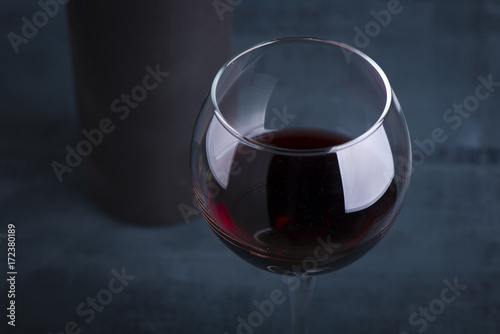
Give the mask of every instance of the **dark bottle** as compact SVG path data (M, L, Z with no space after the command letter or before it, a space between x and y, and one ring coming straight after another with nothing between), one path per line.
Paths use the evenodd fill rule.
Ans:
M193 195L189 183L189 150L193 124L213 77L230 55L230 12L225 12L223 21L211 1L194 0L188 1L93 1L73 0L67 3L68 18L74 70L76 97L81 131L93 134L92 151L84 159L85 186L90 194L103 207L117 216L129 221L147 224L158 224L182 221L179 203L193 204ZM106 133L99 134L101 121L108 120ZM82 134L80 139L90 141L89 137Z

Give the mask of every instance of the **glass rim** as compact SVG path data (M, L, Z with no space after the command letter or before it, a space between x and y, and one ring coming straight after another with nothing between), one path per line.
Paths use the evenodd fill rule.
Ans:
M214 113L221 125L237 139L254 148L283 154L312 155L320 153L329 153L336 152L357 144L367 138L376 131L383 124L392 103L392 88L386 75L379 65L372 59L364 53L357 49L346 44L326 39L311 37L286 37L269 40L259 43L252 46L232 57L219 69L211 85L210 95L211 101L214 107ZM225 71L230 65L243 56L251 52L262 48L269 45L288 41L311 41L335 46L346 50L359 56L371 66L376 71L383 83L386 91L386 102L383 110L376 122L361 134L350 140L344 143L327 147L314 149L295 149L285 148L269 145L255 140L242 134L233 127L225 118L220 110L216 96L217 88L220 79Z

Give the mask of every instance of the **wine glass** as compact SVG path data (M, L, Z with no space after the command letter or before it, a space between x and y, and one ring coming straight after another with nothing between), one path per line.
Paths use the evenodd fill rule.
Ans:
M209 94L199 114L192 139L191 156L192 185L201 210L210 227L225 245L246 261L262 269L281 275L290 288L293 334L306 333L309 304L315 276L341 268L357 260L369 250L386 234L398 215L408 188L411 171L411 152L409 134L401 108L385 74L374 61L358 50L343 44L322 39L293 37L268 41L252 47L229 60L216 75Z

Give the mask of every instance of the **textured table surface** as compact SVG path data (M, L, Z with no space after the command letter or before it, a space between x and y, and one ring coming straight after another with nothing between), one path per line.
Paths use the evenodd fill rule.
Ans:
M401 1L388 22L371 32L368 40L357 35L375 22L376 13L395 5L395 1L274 1L232 1L234 53L260 41L282 36L309 35L342 41L366 52L385 70L403 106L412 136L416 163L407 200L397 222L380 244L355 264L317 279L310 325L312 333L500 333L500 139L500 4L496 1ZM279 276L266 273L243 262L221 244L198 214L190 222L164 227L143 227L124 223L100 211L83 193L80 171L75 171L67 181L59 184L50 167L51 161L64 157L63 146L76 141L76 123L65 18L62 10L15 55L7 37L0 44L0 250L0 257L6 265L7 224L15 223L17 236L16 327L7 326L7 271L2 263L0 291L1 318L0 333L165 333L238 333L238 318L247 319L256 309L255 302L267 301L275 290L287 291ZM3 37L20 27L22 18L39 10L38 3L5 2L0 12ZM288 299L250 331L254 333L290 333ZM427 146L435 129L442 129L447 141ZM454 105L470 104L463 114L453 111Z

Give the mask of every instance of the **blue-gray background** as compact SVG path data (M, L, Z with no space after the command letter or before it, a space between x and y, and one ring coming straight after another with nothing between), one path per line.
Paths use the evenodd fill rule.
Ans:
M452 1L405 0L401 2L402 10L366 44L355 39L356 27L362 30L374 19L370 12L385 9L390 1L339 1L319 0L261 1L233 1L233 54L262 40L291 35L311 35L341 41L360 48L378 62L387 74L404 109L413 140L425 141L437 127L443 129L448 139L422 158L413 174L411 189L400 217L383 242L361 260L343 270L318 278L312 308L311 330L315 333L410 333L500 333L500 229L499 225L500 201L500 86L454 129L442 119L446 110L474 95L480 76L500 82L500 4L498 0ZM78 171L69 182L58 184L49 163L64 156L63 146L78 140L66 19L62 11L15 55L6 36L8 32L19 30L21 17L30 15L40 9L35 1L9 1L1 4L0 88L0 260L6 264L6 224L12 222L17 225L17 315L15 328L6 325L6 266L1 264L0 333L62 333L68 321L75 321L82 333L237 333L237 316L246 319L255 309L253 302L268 299L273 289L287 290L279 277L253 268L228 251L214 236L199 216L187 224L180 223L172 227L146 228L125 224L101 212L84 196ZM76 306L108 286L113 270L124 268L135 277L88 325L76 312ZM468 288L424 326L409 324L409 317L421 307L438 307L445 280L455 281ZM253 333L289 333L289 310L288 301L276 309ZM218 15L215 10L205 15Z

